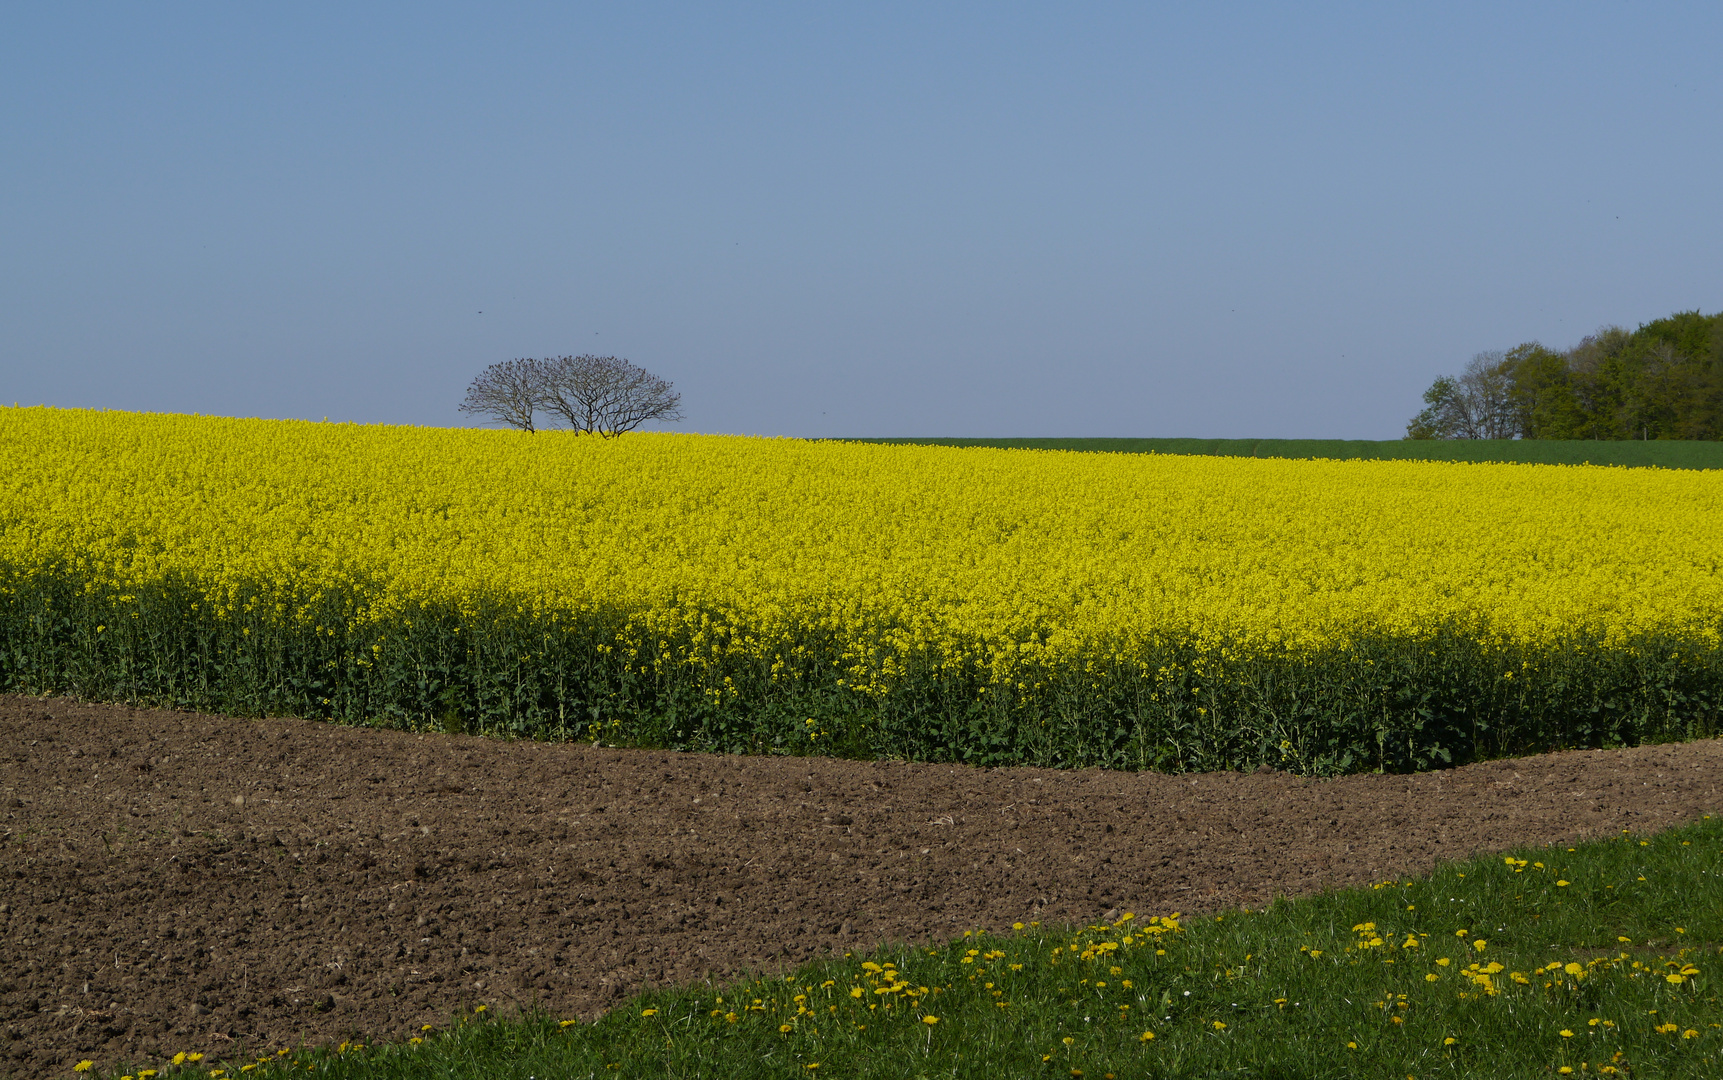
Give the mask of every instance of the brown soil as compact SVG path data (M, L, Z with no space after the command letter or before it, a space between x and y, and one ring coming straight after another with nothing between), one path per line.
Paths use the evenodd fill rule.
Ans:
M351 1037L397 1038L484 1001L499 1009L536 1000L560 1016L591 1015L640 987L726 976L894 939L927 939L1034 918L1086 922L1118 907L1147 914L1210 909L1428 870L1439 860L1620 830L1652 831L1722 808L1723 741L1527 758L1430 774L1307 781L1276 773L1178 776L674 754L356 729L296 720L255 720L0 695L0 1073L44 1075L89 1057L104 1066L199 1050L212 1055Z

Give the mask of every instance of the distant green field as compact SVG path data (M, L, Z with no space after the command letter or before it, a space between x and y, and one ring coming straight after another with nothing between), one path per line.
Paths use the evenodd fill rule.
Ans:
M1723 441L1485 440L1403 440L1127 438L928 438L867 438L844 440L850 442L1110 452L1273 458L1380 459L1569 464L1696 469L1723 468Z

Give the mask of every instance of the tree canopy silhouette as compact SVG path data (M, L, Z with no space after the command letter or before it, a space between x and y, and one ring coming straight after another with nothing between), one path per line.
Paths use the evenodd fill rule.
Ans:
M680 394L674 391L671 383L617 356L580 355L537 359L518 359L489 365L471 384L459 410L534 433L536 413L546 412L576 432L596 434L603 438L615 437L652 420L681 421Z

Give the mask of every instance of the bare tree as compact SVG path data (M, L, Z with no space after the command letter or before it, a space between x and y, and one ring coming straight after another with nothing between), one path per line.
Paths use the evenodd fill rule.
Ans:
M555 414L576 431L610 438L632 430L648 420L680 421L679 394L672 390L672 384L620 358L585 355L538 359L519 359L492 364L473 381L459 410L514 426L530 433L535 432L534 413L540 410Z
M535 431L533 416L540 404L543 392L544 374L541 361L530 359L516 359L492 364L473 380L459 409L463 412L478 415L516 427L530 433Z
M1501 351L1476 354L1458 377L1440 377L1425 394L1426 408L1408 424L1408 438L1469 439L1512 439L1521 434L1519 410L1513 396L1512 362Z
M680 395L672 390L672 384L623 359L612 356L563 356L538 362L542 372L539 405L564 419L573 430L610 438L632 430L648 420L682 420L679 408Z
M1501 351L1476 353L1457 380L1465 406L1466 424L1459 437L1483 439L1513 439L1519 434L1518 413L1512 396L1513 382L1510 371L1511 365Z

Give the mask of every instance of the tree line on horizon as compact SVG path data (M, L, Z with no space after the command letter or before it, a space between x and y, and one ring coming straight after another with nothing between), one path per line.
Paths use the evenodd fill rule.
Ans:
M1533 340L1509 350L1478 353L1458 376L1440 376L1423 395L1425 406L1408 424L1406 439L1456 439L1723 440L1723 312L1707 316L1695 309L1643 324L1632 332L1618 326L1605 326L1565 351L1555 351Z

